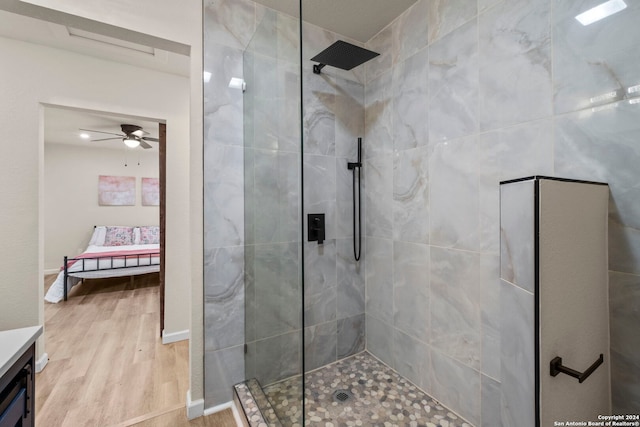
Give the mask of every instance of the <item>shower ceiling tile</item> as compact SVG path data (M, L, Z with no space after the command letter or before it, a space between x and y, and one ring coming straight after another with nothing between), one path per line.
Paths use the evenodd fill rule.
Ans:
M417 1L415 0L396 0L392 1L384 0L302 0L303 19L308 22L321 27L357 40L363 43L367 41ZM299 17L299 0L255 0L259 3L292 16Z

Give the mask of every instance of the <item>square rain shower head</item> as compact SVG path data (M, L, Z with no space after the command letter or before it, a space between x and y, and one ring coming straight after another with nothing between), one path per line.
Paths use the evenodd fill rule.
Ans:
M349 70L380 55L380 54L340 40L339 40L312 58L311 61L320 63L314 66L314 73L319 74L321 69L326 65L328 65L345 70Z

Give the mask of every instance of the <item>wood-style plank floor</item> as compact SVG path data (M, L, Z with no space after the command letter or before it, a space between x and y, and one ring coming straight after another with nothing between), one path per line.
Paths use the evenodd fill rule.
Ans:
M45 344L49 359L48 365L36 377L36 425L41 427L118 426L138 425L143 426L236 426L225 412L190 422L186 419L184 406L188 384L188 341L163 345L159 336L159 297L158 274L130 277L87 281L72 290L68 301L55 304L45 303ZM55 279L55 275L45 276L45 291Z

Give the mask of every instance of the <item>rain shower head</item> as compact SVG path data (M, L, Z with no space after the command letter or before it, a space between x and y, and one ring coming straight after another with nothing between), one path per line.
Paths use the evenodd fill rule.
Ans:
M340 40L338 40L330 46L311 59L311 61L320 62L312 67L315 74L320 74L323 67L328 65L342 69L349 70L366 62L376 57L380 54Z

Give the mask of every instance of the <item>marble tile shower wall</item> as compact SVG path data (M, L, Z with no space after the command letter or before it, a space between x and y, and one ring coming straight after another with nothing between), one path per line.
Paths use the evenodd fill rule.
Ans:
M305 287L304 291L305 339L305 369L309 371L365 350L365 308L364 255L358 263L353 256L352 195L352 173L347 168L347 162L357 160L357 137L364 137L364 68L360 67L348 72L330 67L323 68L321 75L313 74L310 58L343 37L305 22L303 26L303 124L304 222L308 213L325 213L326 240L322 246L314 242L305 242ZM363 169L361 185L365 186L367 172ZM348 39L352 44L360 44Z
M640 4L632 3L623 11L591 26L583 26L573 17L601 2L597 0L420 0L365 45L382 54L365 65L366 247L366 341L368 350L476 425L500 426L500 357L501 337L499 254L499 181L536 174L609 182L611 190L609 235L612 381L614 413L640 413L640 340L632 334L640 319L640 199L639 188L640 124L639 57L633 51L640 37Z

